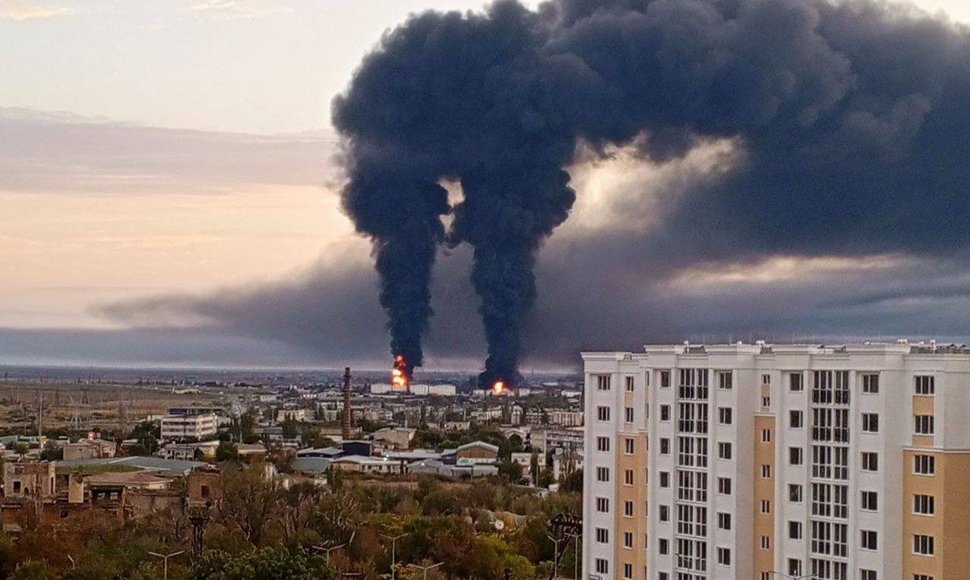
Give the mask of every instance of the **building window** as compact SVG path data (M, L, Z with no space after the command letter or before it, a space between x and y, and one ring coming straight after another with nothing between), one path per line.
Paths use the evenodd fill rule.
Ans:
M623 542L624 548L628 548L633 549L633 533L629 532L624 532L623 538Z
M602 482L610 482L610 477L609 468L605 467L597 467L596 470L597 477L597 481Z
M922 535L917 534L913 536L913 551L915 554L932 556L935 552L934 545L934 536Z
M914 415L914 432L919 435L934 435L934 415Z
M765 464L761 465L761 477L765 479L770 479L771 477L771 466L768 464Z
M919 494L914 495L913 510L913 514L928 515L935 515L935 496Z
M875 570L865 569L860 569L860 580L878 580L877 574Z
M935 376L917 375L915 378L914 390L916 395L935 395Z
M797 466L803 464L803 449L799 447L789 447L789 461L790 465Z
M879 429L879 419L878 414L872 413L862 413L862 431L868 433L878 433Z
M761 398L762 403L762 407L768 408L771 405L770 400L770 396L765 396Z
M669 522L669 506L665 505L659 505L659 520L662 522Z
M610 407L606 406L597 406L597 417L599 421L610 421Z
M660 455L666 455L670 454L670 438L660 438Z
M664 422L670 421L671 416L670 409L670 405L664 404L660 406L660 420Z
M660 480L660 488L670 488L670 473L665 471L659 472Z
M602 513L609 513L609 498L597 497L596 500L596 511Z
M878 539L877 538L877 532L872 530L861 530L861 545L863 549L873 550L877 550Z
M875 452L862 452L861 456L862 458L862 470L869 472L878 472L878 454Z
M661 555L665 555L669 554L669 541L664 538L660 538L659 541L658 550Z
M725 407L720 407L718 411L719 413L719 420L720 424L727 425L731 425L733 420L733 409Z
M802 576L802 561L791 557L788 561L788 574L791 576Z
M633 517L634 513L634 503L628 500L624 502L624 517Z
M761 432L761 441L764 443L770 443L772 438L771 435L771 430L769 429L762 429Z
M760 539L760 545L762 550L769 550L770 548L770 537L766 535L762 535Z
M914 455L914 473L921 475L935 475L935 457L931 455Z
M632 580L633 576L633 568L632 564L624 563L624 567L623 578L625 580Z
M761 500L760 505L760 512L763 514L770 514L771 512L770 505L770 501L768 500Z
M595 534L596 542L606 544L609 540L609 534L607 529L603 528L595 528Z
M625 407L625 422L628 423L633 423L634 421L634 409L631 407Z
M862 392L866 394L879 394L879 374L862 374L862 384L863 382Z
M913 580L934 580L934 578L932 575L922 574L914 574L913 576Z
M731 550L727 548L717 547L717 560L719 565L730 566L731 564Z
M625 378L625 388L626 392L634 392L634 377L632 376L628 376L626 377Z
M799 410L793 410L789 412L789 424L790 428L795 429L801 429L804 425L804 413Z
M608 452L610 449L610 440L608 437L598 436L597 439L597 450L601 452Z
M718 374L718 385L719 389L724 390L729 390L733 388L733 377L732 372L728 371L723 371Z
M598 558L595 561L595 568L597 573L602 574L608 574L609 570L608 562L606 559Z
M624 438L625 453L629 455L634 454L635 443L633 438Z
M789 484L789 502L800 503L803 501L803 487L799 484Z
M762 373L761 378L762 385L770 385L771 383L771 376L768 374L763 374Z
M660 388L667 388L671 386L671 374L669 370L665 370L660 372Z
M861 504L863 510L872 511L878 511L878 494L874 491L861 491Z
M731 495L732 491L732 483L730 478L722 477L717 478L718 493L724 495Z
M731 530L732 520L731 514L722 512L719 512L717 515L718 529L725 530Z
M790 392L799 392L803 391L803 386L802 375L799 373L792 373L788 375L789 379L789 388Z
M609 391L611 388L611 375L597 375L596 377L597 391Z
M730 460L732 457L732 447L730 442L718 442L718 457L721 459Z
M624 471L624 484L628 486L634 485L634 471L628 469Z

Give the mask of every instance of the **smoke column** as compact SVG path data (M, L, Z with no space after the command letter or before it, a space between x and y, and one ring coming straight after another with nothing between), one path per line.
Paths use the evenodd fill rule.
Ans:
M424 13L387 34L358 69L347 92L334 100L333 121L347 142L345 206L360 231L374 239L382 302L389 315L393 350L420 364L420 341L431 314L428 286L437 245L469 243L475 252L472 280L478 294L489 352L481 382L516 381L522 323L537 295L533 269L542 242L566 219L575 199L566 171L581 143L595 155L608 155L612 147L632 147L654 163L674 159L711 140L730 140L742 160L722 180L690 191L664 220L664 237L675 252L677 240L707 237L721 253L740 243L785 252L930 250L966 230L958 212L933 221L940 234L927 242L924 217L934 202L966 205L970 174L964 155L970 137L970 53L967 30L882 3L859 0L564 0L547 2L536 13L507 0L493 4L483 13ZM459 181L464 198L450 209L440 180ZM440 217L452 211L456 219L446 235Z

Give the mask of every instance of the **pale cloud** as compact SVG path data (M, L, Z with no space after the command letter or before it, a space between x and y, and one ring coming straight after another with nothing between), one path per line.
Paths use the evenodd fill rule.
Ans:
M193 4L189 8L192 13L219 20L252 20L285 13L290 13L295 10L289 5L265 2L243 2L235 0L204 0Z
M46 4L24 2L16 0L0 0L0 20L10 20L18 22L49 19L69 15L75 11L71 8Z

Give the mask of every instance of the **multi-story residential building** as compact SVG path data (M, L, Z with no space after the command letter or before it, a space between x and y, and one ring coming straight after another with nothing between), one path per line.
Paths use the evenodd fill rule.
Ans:
M164 440L183 440L191 438L201 441L215 437L218 429L217 418L215 414L201 413L199 414L173 415L166 415L161 420L160 436Z
M812 578L819 580L938 580L965 577L970 567L970 348L901 342L839 346L757 344L649 346L641 353L584 353L586 380L586 414L583 578L673 580Z

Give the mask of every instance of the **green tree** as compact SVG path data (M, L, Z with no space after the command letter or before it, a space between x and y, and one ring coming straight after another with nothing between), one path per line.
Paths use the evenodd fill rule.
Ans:
M19 442L14 446L14 452L19 455L22 460L29 451L29 447L27 443Z
M221 551L206 551L194 563L190 576L191 580L308 580L337 578L334 572L320 556L310 555L298 549L291 550L279 544L241 554L234 555Z
M583 492L583 469L578 469L574 471L561 482L560 490L564 492Z
M509 459L503 459L498 464L498 475L510 483L519 483L522 479L522 467L520 464Z
M264 464L257 463L249 466L224 469L223 475L223 499L220 513L226 524L238 530L244 540L259 547L269 530L269 525L277 514L277 487L273 481L267 481Z
M238 448L236 444L226 441L221 441L217 447L216 452L216 461L220 463L230 461L238 461L239 456L238 453Z
M48 441L45 445L40 455L40 459L46 461L58 461L63 460L63 448L54 441Z
M45 561L39 560L27 560L16 568L13 573L9 576L9 580L56 580L59 576L54 568Z

